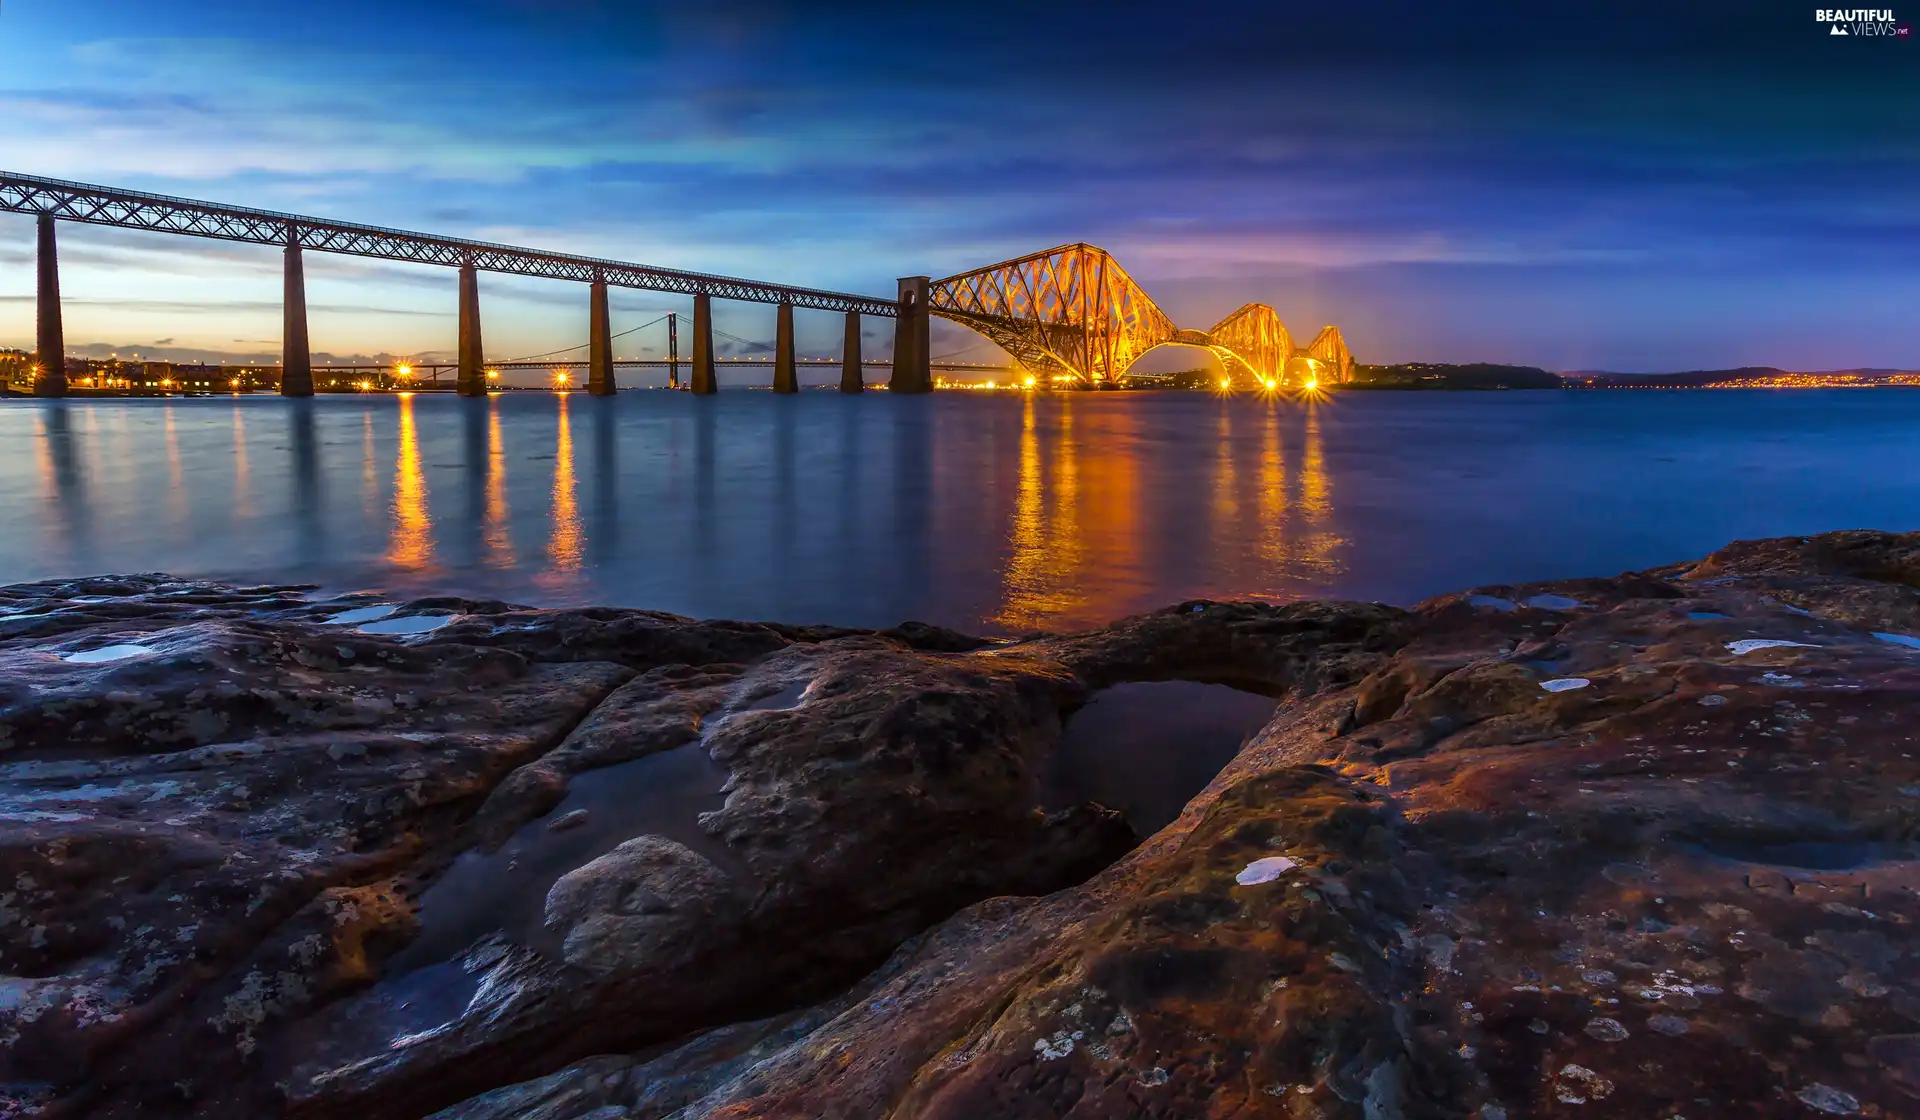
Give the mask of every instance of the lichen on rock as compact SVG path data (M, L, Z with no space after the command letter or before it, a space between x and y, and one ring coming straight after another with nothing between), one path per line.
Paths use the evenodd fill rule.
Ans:
M105 1117L219 1115L496 1120L1073 1117L1694 1115L1702 1099L1741 1115L1907 1115L1919 1112L1920 767L1911 735L1920 671L1901 635L1920 632L1920 535L1854 532L1734 544L1701 561L1604 579L1478 588L1401 610L1368 603L1188 603L1085 633L994 643L918 625L878 632L689 620L645 611L543 611L454 598L395 604L394 615L459 615L427 633L380 637L326 624L354 604L149 576L0 588L0 970L0 1099ZM1167 826L1146 837L1101 805L1044 806L1042 777L1064 721L1104 687L1163 679L1228 684L1278 699L1276 715ZM423 902L462 865L574 851L537 898L549 942L494 934L422 956ZM609 773L698 751L715 805L684 832L559 808ZM62 654L119 644L155 652L91 664Z

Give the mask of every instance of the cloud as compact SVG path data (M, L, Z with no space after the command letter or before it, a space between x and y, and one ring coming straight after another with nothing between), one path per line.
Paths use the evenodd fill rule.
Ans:
M246 348L149 345L130 343L98 342L68 345L70 354L98 359L137 354L143 360L242 365L273 364L281 359L278 341L234 339L233 343ZM316 351L310 356L317 366L334 365L390 366L402 360L422 364L447 363L453 360L452 354L436 351L399 354L387 352L367 353Z
M283 302L276 300L177 301L154 299L103 299L62 297L62 306L101 307L133 312L161 312L177 314L223 314L235 312L269 312L277 314L283 310ZM385 315L439 318L452 317L452 312L443 313L391 308L373 305L309 303L308 311L360 315ZM35 304L38 298L30 295L0 295L0 304Z
M185 0L179 14L130 9L109 38L88 38L79 21L28 39L0 84L0 150L29 170L289 211L883 295L898 275L956 273L1050 245L1087 239L1108 248L1151 291L1208 322L1244 299L1308 304L1334 289L1350 295L1335 312L1386 337L1404 285L1429 285L1428 299L1483 336L1518 337L1511 306L1538 297L1566 317L1608 307L1608 338L1666 344L1658 309L1636 302L1634 278L1697 277L1702 301L1738 300L1763 329L1767 277L1792 266L1861 296L1887 284L1920 243L1920 148L1899 125L1920 111L1900 44L1827 44L1805 16L1712 0L1684 7L1626 0L1598 12L1494 1L1465 8L1389 0L1313 6L1227 0L1168 13L1138 0L1048 5L982 0L957 19L950 8L877 3L668 5L597 0L482 0L457 24L422 0L338 0L243 24L221 19L209 0ZM105 310L248 315L269 310L280 257L261 248L63 226L63 264ZM424 324L453 310L446 271L309 254L309 291L361 348L396 344L395 316ZM528 351L576 342L579 291L486 277L489 339ZM28 222L0 219L0 287L25 292L33 251ZM450 79L448 58L506 58L480 78ZM623 293L625 314L685 307L670 297ZM757 334L761 308L722 316ZM1920 346L1920 328L1898 328L1887 344ZM245 29L200 38L185 26Z

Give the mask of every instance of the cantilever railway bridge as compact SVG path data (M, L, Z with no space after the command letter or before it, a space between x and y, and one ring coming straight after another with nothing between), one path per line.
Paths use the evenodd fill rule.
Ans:
M1341 383L1350 379L1353 360L1337 327L1327 326L1306 348L1297 347L1273 307L1249 302L1205 331L1179 329L1105 250L1078 242L930 283L927 298L933 314L970 326L999 345L1026 369L1055 379L1096 386L1113 384L1148 350L1170 343L1203 347L1217 353L1230 371L1238 369L1270 389L1290 384Z
M691 390L702 395L717 390L712 299L775 304L776 328L771 364L775 392L797 392L799 365L794 346L794 308L838 312L845 316L841 389L851 393L863 389L860 316L892 317L896 323L889 389L911 393L931 391L930 316L966 325L1005 349L1037 385L1095 387L1113 386L1142 353L1168 343L1205 347L1219 355L1235 379L1273 388L1345 382L1353 362L1338 329L1329 325L1306 347L1298 347L1272 307L1249 303L1204 331L1178 328L1106 251L1084 243L1062 246L936 281L924 276L903 278L893 299L781 284L349 223L10 173L0 171L0 211L36 214L38 221L37 360L31 376L34 395L63 396L67 389L56 241L57 222L66 221L276 246L284 250L284 322L280 390L293 397L315 390L307 327L303 258L308 250L445 266L459 270L459 342L454 384L462 395L482 395L487 387L477 274L486 271L582 282L590 285L587 391L603 395L616 390L613 355L607 289L620 286L692 296Z

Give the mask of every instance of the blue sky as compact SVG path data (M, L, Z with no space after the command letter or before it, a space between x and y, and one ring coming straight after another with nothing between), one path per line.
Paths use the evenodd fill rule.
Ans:
M1065 241L1106 246L1182 325L1205 326L1246 301L1270 302L1299 337L1338 322L1361 361L1509 361L1565 369L1656 370L1760 364L1805 368L1920 365L1920 38L1830 38L1809 7L1782 3L1549 5L1317 4L619 4L594 0L260 4L216 0L7 0L0 12L0 166L19 171L682 267L888 295L900 274L946 275ZM69 342L148 352L273 353L279 336L277 251L63 226ZM343 356L451 350L455 288L449 272L314 255L308 265L315 349ZM585 294L572 285L484 277L488 353L498 359L568 346L585 338ZM0 215L0 345L31 345L32 222ZM616 330L681 306L669 296L615 293ZM771 308L722 307L719 326L749 339L771 338ZM839 322L802 313L801 348L835 353ZM935 349L993 355L954 327ZM658 329L632 341L658 352Z

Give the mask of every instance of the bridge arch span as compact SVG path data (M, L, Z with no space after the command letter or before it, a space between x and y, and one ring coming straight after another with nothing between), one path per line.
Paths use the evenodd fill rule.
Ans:
M927 309L936 316L965 325L997 344L1028 372L1048 382L1065 381L1088 387L1111 387L1146 352L1170 343L1204 347L1218 355L1227 367L1266 387L1304 383L1291 376L1303 354L1273 307L1255 302L1244 305L1205 331L1180 329L1106 250L1083 242L1058 246L930 283ZM1349 380L1353 361L1336 327L1327 327L1303 353L1322 384Z
M1345 384L1351 380L1354 360L1338 327L1328 324L1305 350L1305 356L1310 359L1315 376L1323 383Z
M1050 379L1061 374L1094 386L1112 384L1142 354L1178 334L1173 322L1105 250L1081 242L1057 247L935 282L930 288L929 310L936 315L968 326L998 344L1031 373Z

